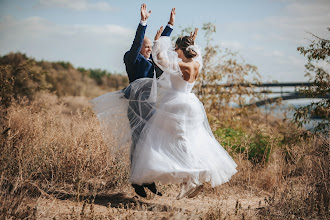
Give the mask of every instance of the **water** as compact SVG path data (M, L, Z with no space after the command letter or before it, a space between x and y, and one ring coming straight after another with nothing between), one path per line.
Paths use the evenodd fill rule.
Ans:
M321 100L322 99L311 99L303 98L305 99L288 100L282 101L282 105L274 107L275 106L260 106L259 108L263 110L266 113L270 113L270 109L272 109L271 113L280 118L292 120L294 117L295 110L296 108L309 105L312 102L317 102ZM312 130L323 120L317 119L311 119L308 123L304 124L303 127L308 130Z

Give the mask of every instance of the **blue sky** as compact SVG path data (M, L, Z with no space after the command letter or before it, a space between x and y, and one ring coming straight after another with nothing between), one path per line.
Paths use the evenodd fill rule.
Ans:
M100 0L0 0L0 55L19 51L39 60L58 61L70 61L75 67L100 68L113 72L126 72L122 59L125 52L130 48L140 16L139 8L144 1L152 12L148 21L147 36L153 38L157 28L167 23L171 8L176 7L177 14L173 34L178 35L181 27L193 26L201 28L203 23L210 22L216 24L217 32L214 36L214 42L222 46L238 52L246 62L257 66L264 82L276 80L281 82L290 81L307 81L304 75L306 59L295 50L298 46L307 45L311 36L305 31L309 31L321 37L329 39L329 32L325 29L330 26L330 0L235 0L231 1L215 0L160 0L145 1L135 0L122 1ZM203 47L202 31L196 42ZM324 67L329 68L328 64L321 63Z

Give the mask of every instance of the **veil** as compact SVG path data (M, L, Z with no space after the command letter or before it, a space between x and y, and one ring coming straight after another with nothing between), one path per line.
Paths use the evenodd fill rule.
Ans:
M152 50L152 57L155 63L163 72L163 73L157 80L155 70L153 78L140 78L131 83L127 87L120 91L110 92L95 98L90 101L93 109L100 123L101 131L104 142L106 143L111 151L121 150L131 145L138 142L141 133L146 123L156 111L160 110L156 104L159 97L159 91L164 90L172 90L173 88L171 80L171 76L179 73L178 56L169 37L162 36L156 41L154 43ZM202 59L199 45L195 45L191 48L195 50L199 55L193 59L200 63L200 70L202 67ZM208 127L208 129L212 133Z

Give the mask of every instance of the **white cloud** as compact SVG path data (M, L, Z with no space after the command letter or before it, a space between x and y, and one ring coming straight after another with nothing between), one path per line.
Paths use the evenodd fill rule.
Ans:
M229 32L233 32L233 30L237 30L239 34L248 37L252 40L257 42L260 41L282 41L299 45L305 44L307 42L306 38L310 38L310 36L307 32L313 33L321 37L325 37L329 35L329 32L326 27L329 27L330 15L329 9L330 7L330 0L316 0L312 1L304 0L290 0L284 2L286 3L283 8L268 16L261 20L256 20L233 22L227 24L223 24L222 28L224 28Z
M54 7L65 8L78 11L86 11L90 10L103 11L112 11L115 9L114 8L104 1L94 2L96 1L80 0L39 0L39 5L46 7ZM89 3L89 2L93 2L94 3Z
M243 49L243 47L241 43L237 41L223 41L219 44L223 47L233 50L237 51Z
M329 12L329 10L330 2L327 0L318 0L310 1L294 0L296 1L292 1L284 8L284 12L292 14L294 16L316 15L325 14Z
M317 35L325 36L328 35L327 27L329 27L330 15L329 11L330 5L330 1L321 0L309 1L291 1L276 15L266 18L263 24L265 28L267 26L274 30L274 32L270 33L268 37L279 40L294 42L298 44L306 43L305 37L311 37L305 32L309 31Z
M258 52L261 52L265 50L266 49L262 46L257 46L252 49Z
M286 55L284 53L276 50L274 50L271 55L274 56L280 57L284 57Z
M251 34L251 37L252 39L257 41L260 40L264 39L264 35L256 33L252 33L254 34Z
M301 56L302 57L289 56L288 59L288 63L298 66L304 66L307 62L305 58Z
M59 25L39 17L30 17L23 20L16 20L11 17L7 17L0 22L0 53L1 54L18 51L23 52L38 59L55 60L63 60L71 62L76 66L83 66L89 68L100 68L119 71L124 71L123 56L125 52L129 49L136 31L116 25L105 25L101 26L85 25Z
M240 53L248 62L257 66L263 76L269 76L273 79L281 81L307 81L304 76L305 68L304 66L307 62L307 58L300 54L297 50L297 46L306 46L311 42L307 39L314 39L307 31L324 38L329 39L329 32L326 27L329 27L330 15L329 9L330 7L330 0L316 0L312 1L304 0L282 0L282 7L261 19L256 20L250 19L219 24L222 36L226 40L232 42L237 42L237 44L242 46ZM277 2L278 0L272 0Z

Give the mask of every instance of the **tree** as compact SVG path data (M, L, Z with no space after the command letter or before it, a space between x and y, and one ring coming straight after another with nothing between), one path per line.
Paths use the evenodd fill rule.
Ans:
M297 50L302 54L308 58L308 62L305 66L306 68L306 72L305 76L309 78L309 82L313 83L311 88L304 88L300 91L308 97L313 98L321 98L321 100L316 102L314 101L309 104L309 105L297 108L294 116L294 120L300 128L305 124L311 120L311 116L316 116L320 118L321 122L317 124L313 131L315 133L325 133L329 132L329 124L330 102L329 98L330 90L330 74L319 64L322 62L329 66L330 62L330 40L321 38L311 33L309 33L313 38L313 39L308 47L298 47ZM330 28L327 29L330 31Z
M28 58L25 54L17 53L12 53L0 57L0 102L1 100L0 106L5 108L5 109L9 107L11 103L14 99L18 99L26 96L29 100L33 98L35 94L39 91L46 90L49 86L45 78L45 73L42 68L37 65L34 59Z
M256 84L261 82L257 67L253 65L245 63L244 59L240 57L238 53L233 52L227 48L223 48L219 45L213 43L213 36L216 32L216 26L212 23L204 23L202 30L204 33L204 40L206 45L202 54L203 56L203 68L198 77L194 90L199 99L211 110L222 108L225 106L229 106L234 103L238 105L244 105L249 100L259 99L260 98L258 94L254 93L252 84ZM193 28L189 27L181 30L181 35L189 35ZM231 87L220 86L224 84L231 84Z

